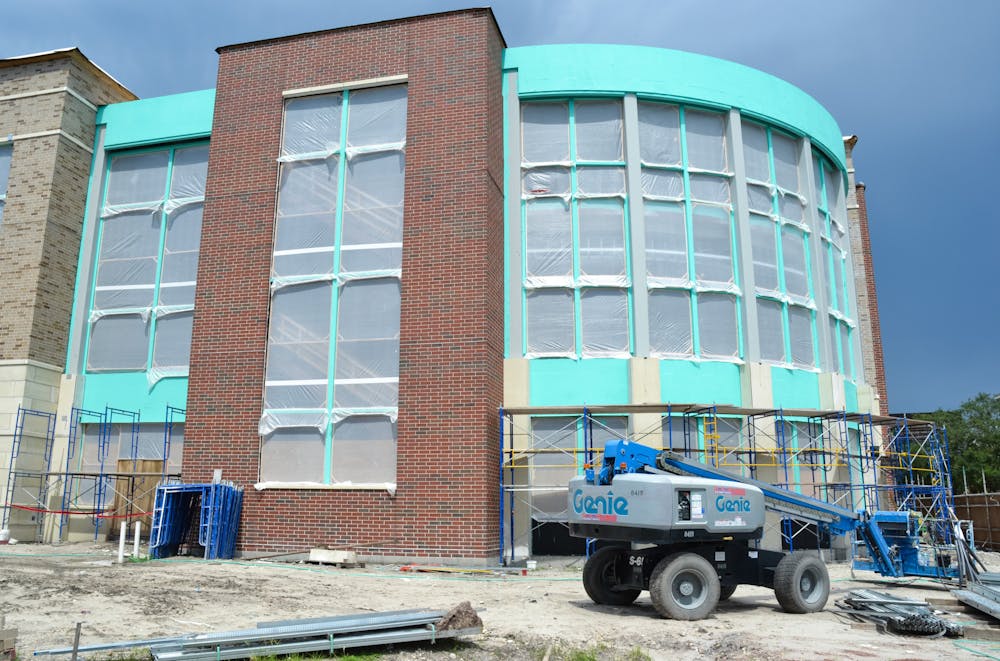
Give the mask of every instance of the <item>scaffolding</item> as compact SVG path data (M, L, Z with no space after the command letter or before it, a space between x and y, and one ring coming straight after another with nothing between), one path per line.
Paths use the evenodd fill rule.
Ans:
M525 555L537 528L544 523L558 523L567 528L567 482L602 451L604 441L617 437L659 449L667 449L734 474L763 481L854 511L885 509L916 511L926 520L932 542L950 543L947 521L951 510L951 477L944 429L928 422L840 410L792 409L762 409L722 405L660 404L574 407L508 407L500 410L500 562L511 563L517 555ZM785 515L769 524L768 530L779 534L782 546L791 550L829 545L829 541L813 523ZM641 416L653 426L643 431L635 431L633 421Z
M53 463L53 449L56 437L56 414L19 408L15 429L8 475L6 498L3 505L3 528L13 525L27 526L17 517L30 517L35 542L46 538L46 516L58 516L58 524L50 533L56 542L68 538L71 517L84 517L90 520L95 540L99 539L106 520L126 521L150 517L157 485L180 479L179 472L170 464L171 450L184 415L184 409L166 405L162 434L144 436L139 412L107 406L103 412L72 407L68 422L65 460L61 456ZM139 464L146 461L159 462L154 471Z

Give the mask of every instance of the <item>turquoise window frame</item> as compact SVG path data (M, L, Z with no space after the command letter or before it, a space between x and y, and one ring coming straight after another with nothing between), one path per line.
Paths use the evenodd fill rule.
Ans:
M8 166L7 170L2 178L0 178L0 223L2 223L7 198L7 194L9 183L9 173L12 166L13 158L13 142L9 142L0 144L0 153L5 151L9 152L7 156Z
M196 147L207 146L210 141L202 139L175 143L151 145L138 148L108 151L105 170L102 174L101 193L97 227L94 242L94 252L91 270L92 274L88 292L86 327L82 365L82 374L147 373L152 369L156 335L156 314L150 314L146 363L145 369L112 368L95 370L89 369L90 345L93 323L89 319L93 314L105 220L101 217L106 204L108 190L115 160L119 158L166 151L169 153L163 194L159 201L161 208L158 212L160 226L156 270L151 308L158 309L163 261L169 212L163 207L170 198L175 155L177 151ZM119 314L141 314L147 307L133 308L115 308L110 311ZM193 309L193 305L165 306L179 311ZM187 378L187 375L164 375L162 379L177 378ZM152 201L136 205L136 209L147 209Z

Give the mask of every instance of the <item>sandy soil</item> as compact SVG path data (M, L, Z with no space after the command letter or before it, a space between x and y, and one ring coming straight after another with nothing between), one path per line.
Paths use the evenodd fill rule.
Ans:
M386 650L384 659L542 659L547 650L552 661L583 651L602 659L825 659L907 659L974 658L972 641L892 636L857 627L832 612L834 601L853 588L866 587L909 598L948 599L945 588L925 581L891 583L867 572L852 580L847 565L830 565L833 589L826 611L804 616L781 612L771 590L743 586L708 619L691 623L658 618L646 594L631 608L596 606L586 596L580 579L582 559L541 559L538 569L526 575L413 574L389 565L350 569L271 561L208 561L182 558L112 565L116 552L110 545L68 544L53 546L24 544L0 547L0 614L7 615L7 625L19 628L18 651L22 660L36 650L71 645L75 622L83 622L82 644L248 628L261 621L412 608L448 609L468 599L484 621L484 633L460 645L415 645ZM960 611L950 619L972 624L973 617ZM982 648L996 655L998 642Z

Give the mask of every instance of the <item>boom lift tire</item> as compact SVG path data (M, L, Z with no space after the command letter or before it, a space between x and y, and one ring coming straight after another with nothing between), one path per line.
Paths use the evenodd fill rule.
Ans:
M822 610L828 600L830 589L830 581L826 565L817 556L800 553L792 553L781 559L775 569L774 580L774 590L776 598L784 611L799 614L816 612Z
M719 578L715 568L703 557L694 553L682 552L664 557L655 567L650 577L649 590L654 607L662 617L680 620L696 620L705 618L715 609L719 601L721 588Z
M583 582L586 593L597 604L624 606L632 604L640 594L641 590L618 588L624 578L629 575L630 571L628 564L628 551L622 548L604 547L592 554L585 564L583 571Z
M720 593L719 600L724 601L728 600L734 593L738 586L736 585L722 585L720 588Z

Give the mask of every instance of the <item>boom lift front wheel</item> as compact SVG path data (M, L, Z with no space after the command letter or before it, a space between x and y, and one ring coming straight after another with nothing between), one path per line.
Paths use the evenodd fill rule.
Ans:
M702 556L692 553L678 553L664 557L655 567L650 577L649 590L654 607L663 617L681 620L696 620L705 618L715 609L720 598L720 582L716 569Z
M637 598L642 590L631 588L622 588L621 583L632 573L628 562L629 552L619 547L605 547L598 550L588 558L583 571L583 580L585 591L595 603L608 605L623 606L632 604Z

